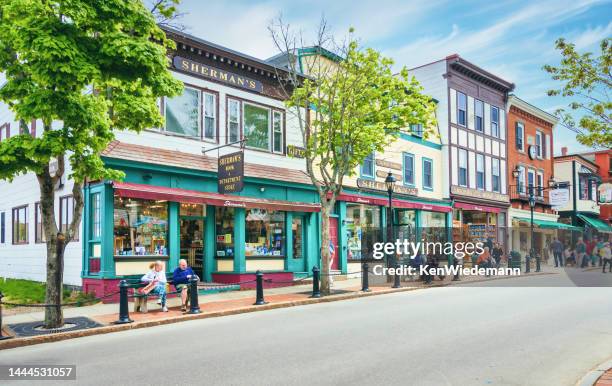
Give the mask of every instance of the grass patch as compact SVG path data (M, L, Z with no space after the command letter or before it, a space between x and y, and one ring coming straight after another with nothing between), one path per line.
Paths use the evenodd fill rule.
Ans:
M46 283L28 280L5 278L0 277L0 290L4 296L3 300L6 302L29 304L37 304L45 302ZM63 302L66 303L90 301L95 297L91 294L84 293L80 291L74 291L67 289L63 289ZM91 302L86 304L93 304Z

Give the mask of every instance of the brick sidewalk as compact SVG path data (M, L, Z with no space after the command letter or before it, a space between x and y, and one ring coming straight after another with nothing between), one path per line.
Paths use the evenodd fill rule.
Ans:
M596 381L595 386L612 386L612 368L610 368Z

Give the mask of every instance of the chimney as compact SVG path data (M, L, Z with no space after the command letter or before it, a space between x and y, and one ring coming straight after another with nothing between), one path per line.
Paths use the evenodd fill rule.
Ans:
M566 156L568 151L568 148L566 147L562 147L561 150L561 154L562 156Z

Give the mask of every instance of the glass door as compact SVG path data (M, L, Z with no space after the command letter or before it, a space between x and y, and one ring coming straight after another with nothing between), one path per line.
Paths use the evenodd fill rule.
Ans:
M180 258L186 260L188 264L201 279L204 277L204 248L205 226L205 219L206 209L204 205L194 204L181 204L180 217Z

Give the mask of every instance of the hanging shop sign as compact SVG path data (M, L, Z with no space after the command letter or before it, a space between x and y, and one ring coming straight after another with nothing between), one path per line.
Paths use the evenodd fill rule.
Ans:
M359 178L357 181L357 185L359 188L366 189L382 191L386 192L387 191L385 183L377 181L366 179ZM394 193L400 194L411 195L418 195L418 189L416 188L408 187L400 185L394 185Z
M260 93L263 92L263 84L259 81L242 76L237 74L213 67L188 59L176 55L173 60L173 64L176 69L220 82Z
M224 155L219 157L218 162L218 190L221 194L242 192L244 185L244 155L242 151Z
M558 189L554 189L550 190L549 195L549 204L554 207L560 207L566 205L569 201L569 189L565 188L560 188Z

